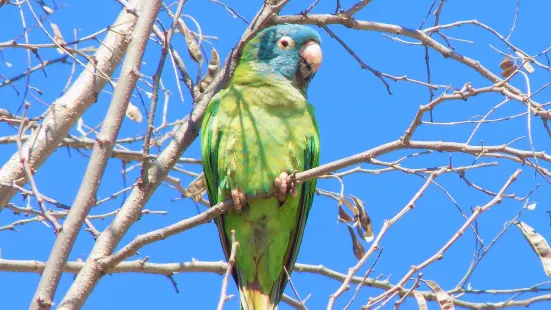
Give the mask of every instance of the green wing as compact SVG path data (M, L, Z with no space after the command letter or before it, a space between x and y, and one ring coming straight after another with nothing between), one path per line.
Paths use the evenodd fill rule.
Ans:
M296 262L302 240L306 222L310 212L312 205L316 187L317 179L312 179L303 183L300 196L299 209L299 215L294 237L290 242L286 256L285 267L290 275ZM315 118L313 106L308 105L308 112L310 113L316 129L316 136L307 137L307 145L304 154L304 171L311 169L319 165L319 153L320 149L319 144L319 132L316 119ZM281 296L288 282L287 276L283 269L278 289L279 296Z
M205 113L201 128L202 136L202 156L204 173L210 205L214 207L218 202L219 179L218 172L218 154L219 146L223 133L219 130L217 116L220 104L220 97L216 96L209 104ZM226 259L230 257L231 246L225 233L223 215L215 217L215 222L219 232L220 240ZM237 277L236 268L233 268L232 275L237 284Z
M221 93L213 99L206 111L202 125L202 152L204 171L210 202L212 206L219 202L220 195L219 196L222 176L218 176L219 166L219 159L218 155L220 144L225 133L221 129L219 115L219 110L223 100L233 100ZM307 219L311 208L316 186L316 180L311 180L302 184L298 204L298 215L296 225L292 233L289 241L289 245L283 258L284 266L290 274L297 258ZM314 134L312 132L306 137L306 145L304 149L304 160L302 170L308 170L319 165L319 135L314 115L313 107L308 104L308 111L316 129ZM225 216L221 215L215 219L224 253L227 259L229 258L231 245L225 230L224 220ZM278 300L283 292L288 281L285 271L282 269L277 283L272 291L272 300ZM233 276L237 283L238 278L237 273L238 268L234 268L233 272Z

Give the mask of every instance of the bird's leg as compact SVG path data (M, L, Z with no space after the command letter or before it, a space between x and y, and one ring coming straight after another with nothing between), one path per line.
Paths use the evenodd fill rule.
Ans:
M234 206L237 211L240 211L245 204L246 202L246 197L245 193L240 190L236 188L235 188L231 190L231 196Z
M295 197L297 196L297 188L296 175L296 171L290 175L286 172L283 172L275 179L274 184L276 190L275 193L276 196L280 202L285 201L286 197L289 193Z

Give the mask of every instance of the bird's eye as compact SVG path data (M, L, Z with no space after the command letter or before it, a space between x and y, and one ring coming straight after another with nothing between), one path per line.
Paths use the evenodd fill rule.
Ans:
M293 39L287 36L284 36L280 38L278 42L279 47L283 49L289 49L293 47L295 43Z

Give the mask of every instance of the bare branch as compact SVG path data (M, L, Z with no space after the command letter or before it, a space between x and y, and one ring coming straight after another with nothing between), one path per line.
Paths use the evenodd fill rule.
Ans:
M99 93L108 81L104 77L94 74L96 69L110 76L116 69L131 39L130 35L135 21L135 16L123 10L115 22L115 26L110 31L93 57L95 63L90 62L87 67L67 92L52 105L39 129L34 131L30 138L25 143L23 147L29 149L29 163L33 170L37 170L56 149L71 128L90 105L96 101ZM21 186L27 182L24 169L20 164L19 153L15 153L2 167L0 171L0 210L7 204L17 191L10 187L1 185L15 182Z
M222 275L227 271L227 265L224 261L212 262L205 262L194 260L190 262L168 263L163 264L146 262L142 259L139 260L126 261L119 264L112 269L108 270L108 274L117 273L140 273L166 275L177 273L196 272L207 272ZM505 302L487 303L488 302L478 303L468 302L452 297L452 300L455 306L467 309L479 310L488 307L495 309L520 307L551 300L551 294L546 294L522 300L518 300ZM0 271L41 273L46 263L33 260L11 260L0 258ZM343 274L327 268L322 265L312 265L297 263L293 272L310 273L317 274L323 276L339 281L344 281L347 276ZM387 291L395 286L388 282L374 279L355 276L352 278L351 283L361 284L365 286L372 287ZM473 293L506 294L534 291L534 288L518 288L520 289L500 290L487 290L483 291L473 290ZM84 262L67 262L63 267L63 272L76 274L84 267ZM412 292L420 294L428 300L436 300L436 295L432 292L415 290ZM282 300L292 305L297 309L302 309L297 301L284 294ZM410 290L402 289L398 295L403 296Z
M327 307L328 310L332 309L337 298L349 289L349 285L351 280L360 268L369 258L373 253L379 249L379 245L382 238L390 227L397 221L405 215L408 211L412 209L417 201L423 194L428 187L438 175L442 174L447 169L445 168L440 169L440 170L433 172L423 185L417 192L407 205L390 220L385 220L382 228L369 249L356 265L350 269L346 278L336 292L331 295Z
M121 70L121 76L118 82L98 138L95 145L78 193L64 224L65 230L57 237L34 297L31 303L31 309L49 309L52 304L52 300L61 276L61 267L65 264L79 232L91 208L96 202L96 194L121 126L124 119L129 101L140 74L140 68L151 29L160 8L160 1L153 1L151 6L144 5L139 8L148 13L140 16L136 22L136 26L133 38L128 48L128 52ZM62 308L71 303L66 297L59 306Z
M98 260L111 254L113 250L132 224L141 216L141 210L154 191L160 184L175 163L177 158L186 150L196 137L198 133L198 128L207 105L227 74L235 70L237 56L244 43L262 27L268 19L273 17L287 2L281 1L275 5L267 4L263 7L230 56L231 61L227 63L211 84L199 98L192 112L178 129L173 140L158 157L155 164L151 166L148 172L149 180L147 187L137 186L133 191L109 227L99 237L83 268L60 305L59 310L69 309L82 305L102 276L101 270L98 266Z
M232 243L230 255L227 265L226 272L223 279L219 302L216 310L222 310L225 302L232 297L226 295L227 287L230 276L232 272L232 269L235 263L237 249L239 244L236 240L235 236L235 232L233 229L231 232L232 239Z

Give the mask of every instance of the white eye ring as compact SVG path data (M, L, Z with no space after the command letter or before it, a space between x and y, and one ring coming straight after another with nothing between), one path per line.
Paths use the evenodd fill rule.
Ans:
M278 41L278 46L282 49L290 49L294 47L295 46L295 42L291 37L287 36L282 36Z

